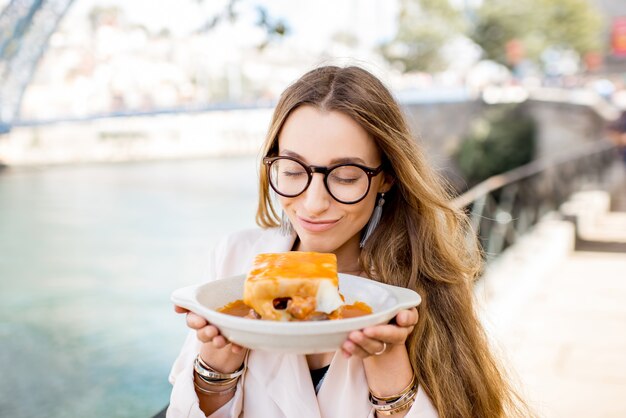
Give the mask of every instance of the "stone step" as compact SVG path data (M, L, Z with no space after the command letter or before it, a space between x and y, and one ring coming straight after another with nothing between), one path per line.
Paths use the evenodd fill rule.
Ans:
M575 249L581 251L622 252L626 253L626 212L610 211L613 206L611 196L605 191L583 191L575 194L565 203L561 206L560 210L566 220L570 221L574 224L576 237Z

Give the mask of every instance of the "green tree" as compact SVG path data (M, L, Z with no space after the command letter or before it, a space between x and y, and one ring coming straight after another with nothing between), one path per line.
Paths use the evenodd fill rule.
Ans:
M519 42L525 53L525 58L538 61L543 51L550 47L573 50L582 55L588 52L602 50L602 18L589 0L483 0L481 5L475 10L463 10L453 7L448 0L402 0L397 32L394 39L382 47L383 55L391 62L401 62L407 71L416 70L439 70L446 67L441 52L446 43L458 36L467 36L483 49L485 58L509 65L506 52L507 45L512 41Z
M382 45L381 51L387 60L393 63L400 63L406 71L435 71L445 68L445 63L441 56L440 51L447 42L465 30L465 23L460 12L451 6L448 0L402 0L401 2L397 34L391 42Z
M460 170L470 187L494 175L506 172L533 160L536 149L536 124L530 117L526 115L522 106L518 105L498 105L489 108L482 116L474 121L469 131L454 156Z
M602 50L602 18L588 0L484 0L481 6L476 12L476 22L469 34L470 38L482 48L486 58L508 65L506 50L507 44L514 40L521 42L525 52L525 57L537 62L542 52L551 47L571 49L582 55L588 52Z

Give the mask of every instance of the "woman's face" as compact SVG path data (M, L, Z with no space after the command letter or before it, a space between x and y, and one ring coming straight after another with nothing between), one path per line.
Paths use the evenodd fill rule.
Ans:
M308 188L301 194L292 198L279 197L280 202L298 235L300 241L297 249L303 251L333 252L340 258L340 254L358 254L360 237L360 232L367 223L375 206L377 193L388 191L390 185L385 180L384 172L372 178L370 190L364 199L355 204L343 204L333 199L325 187L323 174L315 173ZM363 128L348 116L336 111L321 111L312 106L303 105L293 111L284 124L278 138L279 155L295 157L307 165L328 166L341 163L350 162L375 168L381 164L380 153L374 141Z

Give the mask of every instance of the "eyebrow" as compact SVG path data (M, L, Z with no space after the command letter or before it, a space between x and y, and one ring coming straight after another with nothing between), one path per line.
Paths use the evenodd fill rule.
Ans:
M365 161L363 159L356 157L345 157L341 158L336 158L331 160L330 163L331 165L347 163L355 163L359 164L366 165ZM305 158L297 153L289 150L283 150L279 155L293 157L301 160L307 162Z

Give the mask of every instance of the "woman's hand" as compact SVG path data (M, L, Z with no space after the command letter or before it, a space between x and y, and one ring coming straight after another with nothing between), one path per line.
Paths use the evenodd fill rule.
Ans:
M230 373L240 368L244 360L247 350L239 345L234 344L229 341L220 333L219 329L200 316L182 307L174 305L177 313L186 314L186 322L188 327L196 331L197 339L203 343L201 347L200 354L202 360L217 371L223 373Z
M377 356L393 351L394 346L404 346L405 342L417 323L418 319L418 315L416 307L409 309L400 311L390 323L368 327L360 331L352 331L341 347L344 356L348 358L353 355L363 358L376 355Z

